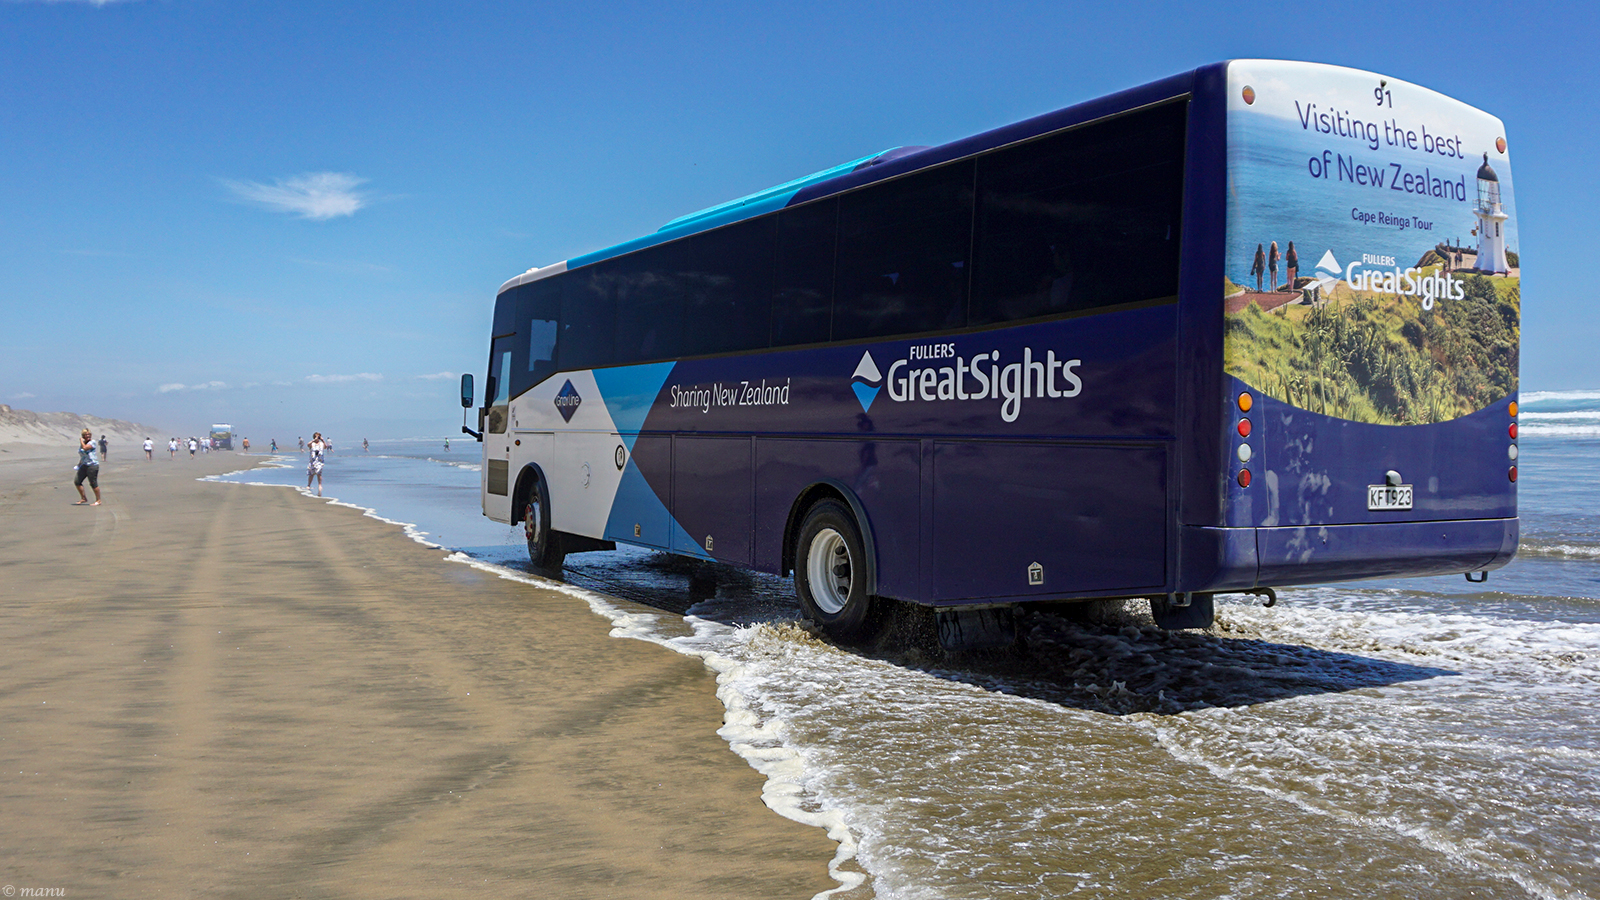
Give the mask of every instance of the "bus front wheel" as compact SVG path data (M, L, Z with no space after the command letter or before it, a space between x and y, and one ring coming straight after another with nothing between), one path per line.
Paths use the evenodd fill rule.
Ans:
M542 479L535 474L524 499L523 521L530 561L535 568L546 573L559 572L564 562L565 554L558 536L553 533L550 527L550 511L543 488Z
M799 530L795 550L794 578L797 597L803 613L837 640L855 640L868 636L873 620L873 599L867 592L865 548L849 508L837 500L825 499L813 505L808 511Z

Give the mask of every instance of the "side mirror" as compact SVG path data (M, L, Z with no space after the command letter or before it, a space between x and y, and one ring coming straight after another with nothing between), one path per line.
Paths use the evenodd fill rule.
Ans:
M472 407L474 403L474 392L473 375L470 373L463 373L461 377L461 405L464 410Z

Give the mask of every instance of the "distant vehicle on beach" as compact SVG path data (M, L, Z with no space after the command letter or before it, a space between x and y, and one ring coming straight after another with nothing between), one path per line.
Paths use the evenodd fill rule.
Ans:
M793 577L803 613L840 640L865 636L889 599L934 607L948 628L1011 620L1003 611L1023 603L1149 598L1156 623L1171 629L1210 625L1214 596L1360 578L1461 573L1476 579L1511 560L1517 546L1516 467L1520 273L1507 146L1500 120L1431 90L1372 73L1312 63L1246 60L1215 64L946 144L890 149L674 220L652 235L517 275L499 289L478 429L462 428L483 442L482 502L489 519L523 526L534 566L558 570L566 554L626 543ZM1285 283L1258 286L1257 247L1294 243ZM1439 248L1466 232L1479 242L1470 267ZM463 376L462 406L475 405L471 374Z
M227 450L233 450L233 441L231 425L226 424L213 424L210 429L209 438L214 449Z

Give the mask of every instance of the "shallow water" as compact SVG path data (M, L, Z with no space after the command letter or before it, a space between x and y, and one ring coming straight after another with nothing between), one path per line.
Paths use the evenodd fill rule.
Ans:
M1106 611L1096 623L1025 613L1026 652L944 655L927 636L927 622L908 618L901 638L861 652L839 649L799 626L788 581L631 550L571 556L562 588L614 623L613 633L699 656L716 672L727 715L721 736L768 778L764 799L782 814L828 829L841 846L833 865L840 896L893 898L1092 897L1595 897L1600 891L1600 555L1600 392L1525 396L1521 468L1522 556L1479 586L1453 576L1283 590L1277 607L1222 602L1212 631L1161 633L1137 607ZM376 442L371 453L341 451L330 460L324 493L407 526L417 539L449 548L466 564L532 582L520 533L480 517L475 444ZM287 468L231 477L260 483L303 484L303 462L290 455ZM644 602L648 614L612 598Z

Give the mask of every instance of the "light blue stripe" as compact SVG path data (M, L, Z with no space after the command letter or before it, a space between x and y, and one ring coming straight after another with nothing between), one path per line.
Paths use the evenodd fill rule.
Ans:
M574 269L721 226L782 209L802 189L847 173L864 163L891 151L886 150L824 170L672 220L655 233L638 238L598 251L569 259L567 265L569 270Z

